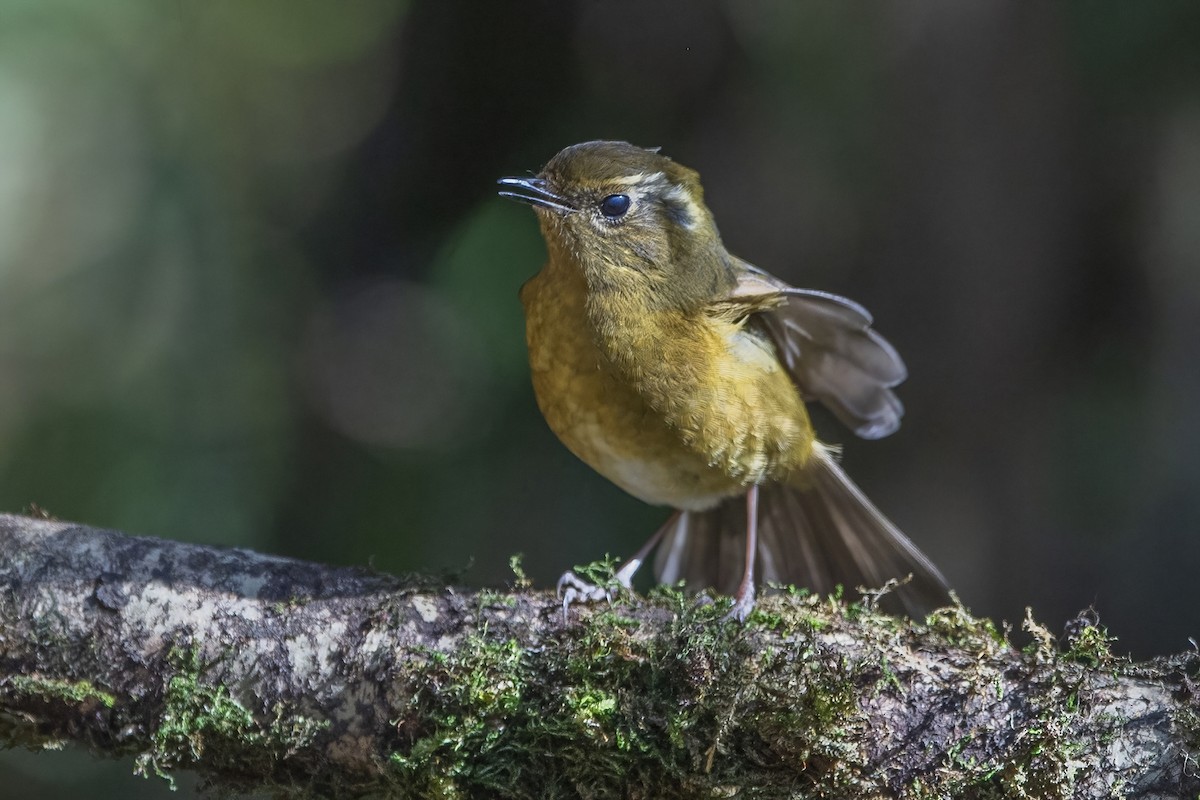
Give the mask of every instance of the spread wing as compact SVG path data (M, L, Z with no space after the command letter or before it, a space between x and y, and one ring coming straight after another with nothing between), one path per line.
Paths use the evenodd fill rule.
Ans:
M788 371L806 399L818 399L858 436L868 439L883 438L899 428L904 405L890 389L906 379L907 369L893 346L871 328L872 318L862 306L838 295L793 287L746 262L738 263L739 283L725 302L742 305L754 314L749 318L771 336Z

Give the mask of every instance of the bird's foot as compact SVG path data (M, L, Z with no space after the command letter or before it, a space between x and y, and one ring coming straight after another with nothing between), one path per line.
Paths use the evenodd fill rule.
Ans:
M753 583L741 585L733 598L733 604L729 612L722 617L722 621L735 620L740 623L744 623L754 609L756 597L756 593Z
M618 587L627 590L631 590L631 580L619 571L615 576L615 584L603 586L590 583L577 576L574 572L568 571L561 576L557 583L557 596L561 599L564 623L567 619L569 606L573 604L589 604L604 601L611 602L614 589Z

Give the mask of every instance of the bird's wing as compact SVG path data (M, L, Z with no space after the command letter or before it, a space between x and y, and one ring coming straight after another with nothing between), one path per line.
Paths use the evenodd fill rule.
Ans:
M806 399L818 399L858 436L869 439L883 438L899 428L904 406L890 389L904 380L908 371L893 346L871 328L872 318L862 306L846 298L825 292L795 288L746 262L738 262L738 284L722 303L730 307L743 306L751 322L760 325L772 338L789 373Z

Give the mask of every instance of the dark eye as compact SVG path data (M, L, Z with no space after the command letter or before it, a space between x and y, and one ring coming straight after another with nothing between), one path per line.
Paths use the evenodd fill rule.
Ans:
M631 204L630 198L626 195L620 194L614 194L606 197L602 200L599 207L602 214L607 218L611 220L619 219L627 213Z

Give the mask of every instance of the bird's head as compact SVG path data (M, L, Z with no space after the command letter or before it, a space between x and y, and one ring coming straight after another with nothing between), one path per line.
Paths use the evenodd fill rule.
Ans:
M592 292L634 293L654 306L693 307L715 296L733 283L733 271L711 214L705 205L698 173L652 150L616 141L595 141L569 146L553 157L535 178L501 178L502 195L534 206L552 259L570 259L582 269Z

